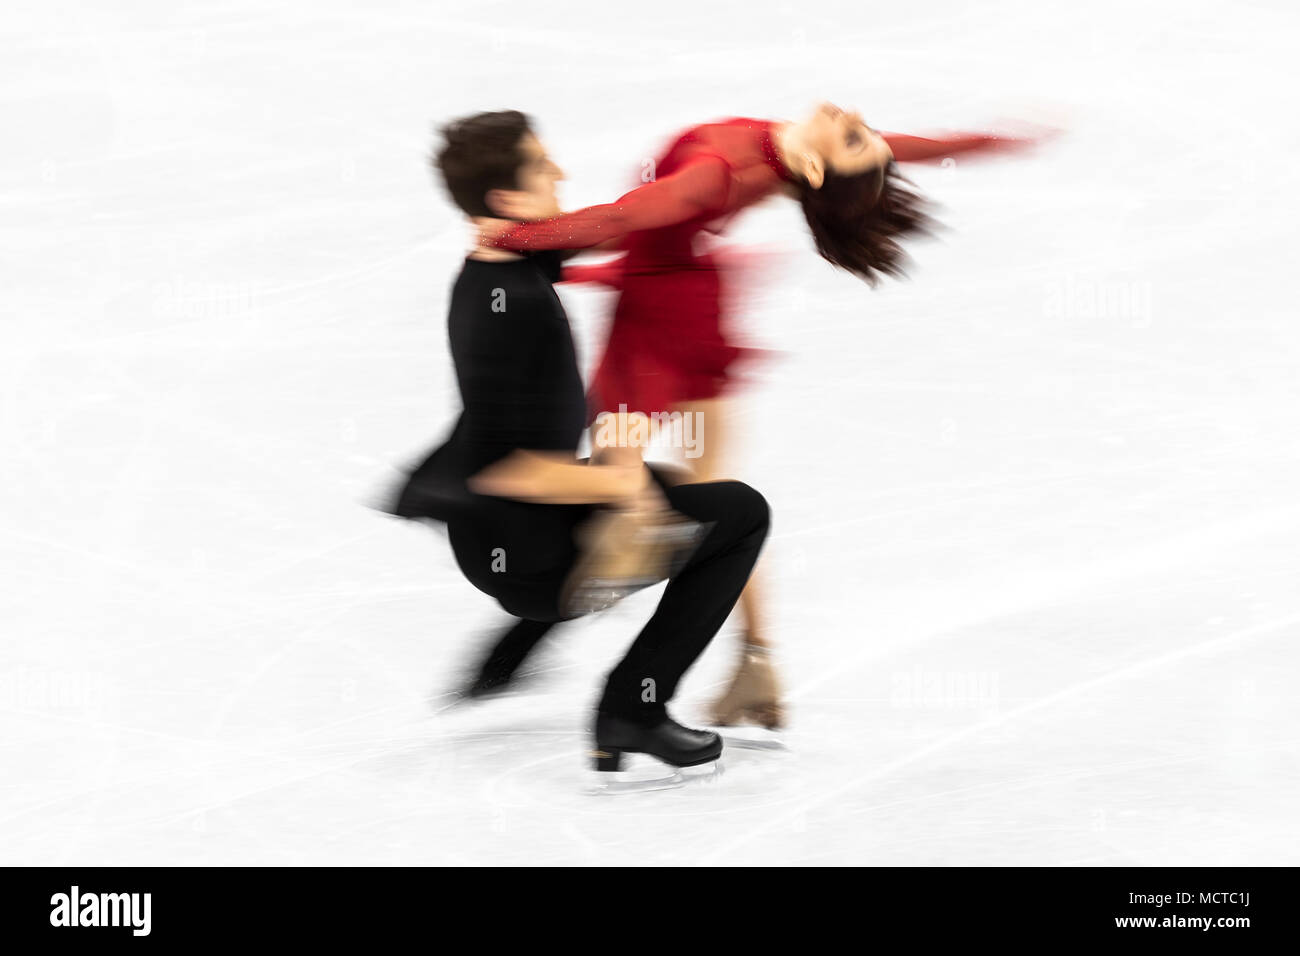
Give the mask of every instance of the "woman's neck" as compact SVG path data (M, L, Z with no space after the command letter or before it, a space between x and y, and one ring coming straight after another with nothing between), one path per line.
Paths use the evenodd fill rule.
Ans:
M782 122L774 125L772 140L778 160L792 177L796 176L796 171L791 158L797 155L802 147L798 126L792 122Z

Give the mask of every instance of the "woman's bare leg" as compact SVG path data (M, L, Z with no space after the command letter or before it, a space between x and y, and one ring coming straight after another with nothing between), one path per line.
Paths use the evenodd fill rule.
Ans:
M733 428L727 421L727 403L720 399L706 399L683 404L678 407L684 418L683 425L694 442L694 447L687 446L683 456L697 481L715 481L734 477L724 472L724 450L728 442L734 440ZM766 628L766 623L755 572L743 592L738 605L743 636L746 643L757 648L770 648ZM685 418L692 415L692 421L688 423Z
M781 686L772 663L760 586L752 573L738 603L742 634L740 663L726 691L713 703L711 717L714 723L725 725L748 720L770 728L777 728L784 724ZM686 460L697 481L714 481L728 478L725 456L730 443L735 442L736 430L728 419L726 403L718 398L687 403L679 407L684 417L682 425Z

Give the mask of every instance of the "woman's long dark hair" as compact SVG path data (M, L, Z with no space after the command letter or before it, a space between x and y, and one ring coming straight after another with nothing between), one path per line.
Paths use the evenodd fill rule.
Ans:
M898 240L930 234L938 225L927 212L929 204L896 169L894 162L883 166L853 175L839 175L828 169L821 188L815 189L805 182L800 186L799 200L818 252L829 262L858 276L874 287L884 275L897 277L904 274L909 259Z

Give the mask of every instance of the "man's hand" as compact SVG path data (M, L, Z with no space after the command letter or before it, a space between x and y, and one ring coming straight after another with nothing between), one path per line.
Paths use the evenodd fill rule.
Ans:
M663 520L671 510L669 503L662 490L647 467L641 466L638 476L642 484L634 493L612 505L614 509L631 514L648 521Z

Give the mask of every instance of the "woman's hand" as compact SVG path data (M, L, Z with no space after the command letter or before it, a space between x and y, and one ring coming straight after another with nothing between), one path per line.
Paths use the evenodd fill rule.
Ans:
M477 228L477 244L480 249L495 249L495 241L517 223L508 219L495 219L479 218L474 221Z

